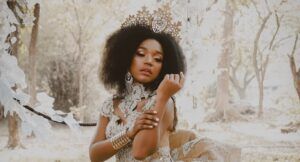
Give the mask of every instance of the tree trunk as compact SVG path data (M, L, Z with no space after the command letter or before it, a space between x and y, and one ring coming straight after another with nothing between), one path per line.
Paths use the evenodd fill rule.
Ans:
M241 100L245 99L246 97L246 88L241 88L243 89L235 89L238 91L239 97Z
M85 55L83 43L83 36L84 36L83 32L83 28L80 22L79 12L76 7L76 6L74 6L74 8L75 15L78 27L78 34L75 36L73 33L73 37L78 47L78 56L76 60L77 68L78 68L77 72L78 80L78 90L79 88L78 97L79 95L78 107L79 109L84 109L85 103L84 102L85 97L86 93L86 81L85 83L86 77L83 64L84 64L85 60ZM83 111L81 115L82 116L84 117L81 119L85 120L85 111L83 110ZM76 4L75 3L75 2L73 0L74 5Z
M0 122L3 118L4 120L4 109L3 105L0 105Z
M298 34L297 34L295 39L293 49L291 55L289 57L291 71L292 73L294 86L298 95L299 100L300 102L300 67L297 72L297 69L294 56L296 49L296 47L298 39Z
M263 114L263 101L264 93L263 88L264 86L263 81L260 81L259 84L259 106L258 117L261 118Z
M217 89L215 106L216 112L212 114L211 114L205 118L205 121L211 122L220 120L227 121L231 120L236 118L237 114L230 108L229 101L229 61L230 57L229 57L232 52L233 46L233 25L234 11L229 1L226 2L225 12L225 16L223 32L223 36L224 40L223 45L223 50L219 60L217 68L218 68L217 79Z
M7 145L7 147L13 149L19 146L23 147L22 146L20 139L19 132L19 119L18 115L14 112L10 112L8 116L8 123L9 137ZM17 59L18 57L18 51L19 37L18 39L19 33L19 28L16 24L12 24L16 27L16 31L11 33L9 37L7 38L9 39L13 37L15 37L17 38L15 43L11 44L10 45L10 51L11 55L14 55ZM17 86L16 84L16 86L11 89L16 90Z
M18 116L15 112L10 112L10 115L8 117L8 121L9 135L9 139L7 145L8 148L13 149L17 147L22 147L23 149L23 147L20 140L19 130L19 126L20 120Z
M34 14L35 20L33 21L33 25L31 34L31 38L29 50L29 86L28 84L29 90L29 95L31 96L29 104L33 107L36 102L36 47L38 34L39 18L40 10L40 6L37 2L34 7Z
M218 63L218 67L217 67L219 72L217 78L217 90L215 107L219 115L220 113L224 120L226 120L226 111L229 107L229 57L232 52L233 44L233 36L232 38L233 32L233 22L234 12L232 8L229 3L228 1L226 4L224 25L223 34L224 39L223 46L223 51L220 57L220 61Z
M20 120L18 116L15 112L10 112L8 116L8 125L9 135L8 140L7 147L13 149L17 147L23 147L20 140L19 131L19 124ZM10 24L11 26L15 26L16 30L8 35L6 39L6 43L7 41L10 45L9 51L8 52L12 55L14 55L18 60L18 56L19 36L19 28L21 27L16 24ZM14 15L18 22L18 23L22 25L23 21L21 17L18 15L19 13L17 10L24 14L23 8L24 6L16 3L19 3L15 0L8 0L7 3L7 5L11 11ZM12 42L12 38L16 37L16 41L14 42ZM17 85L16 85L11 89L16 90L17 89Z
M266 60L266 61L261 60L261 66L258 65L257 56L258 54L263 55L258 52L258 47L260 38L263 31L267 22L269 19L272 13L270 11L267 16L263 18L262 23L257 33L256 34L254 41L253 54L253 60L252 60L256 78L258 85L259 89L258 94L259 92L259 109L258 116L259 118L262 117L263 113L263 87L264 77L266 69L266 67L268 63L268 56Z

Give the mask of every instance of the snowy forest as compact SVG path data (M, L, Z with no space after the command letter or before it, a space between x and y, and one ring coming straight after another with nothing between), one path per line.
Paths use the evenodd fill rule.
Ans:
M183 88L176 96L176 105L178 109L178 122L177 129L191 130L200 136L241 148L241 158L243 162L266 161L279 161L300 162L300 12L300 0L104 0L0 0L0 162L89 162L89 145L96 129L95 124L99 117L99 109L102 103L110 94L99 80L98 70L107 37L119 28L129 14L134 14L144 6L152 11L167 3L170 6L173 20L181 22L180 43L187 61L186 81ZM113 157L106 161L115 161Z

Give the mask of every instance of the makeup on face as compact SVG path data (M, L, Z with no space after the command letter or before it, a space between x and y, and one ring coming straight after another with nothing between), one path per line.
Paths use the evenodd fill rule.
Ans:
M155 80L161 71L163 59L163 55L162 48L159 42L154 39L146 39L141 43L137 49L132 61L130 69L130 71L136 81L142 83L149 83Z

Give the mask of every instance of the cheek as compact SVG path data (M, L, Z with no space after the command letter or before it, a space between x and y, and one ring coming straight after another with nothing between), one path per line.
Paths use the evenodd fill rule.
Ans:
M138 75L138 70L140 67L141 66L140 61L139 59L135 57L135 59L134 57L131 63L130 70L129 69L130 73L134 76L132 77L136 77L137 73Z
M159 74L162 69L162 64L158 64L155 69L156 75L160 75Z
M131 63L130 69L133 70L135 70L138 66L138 62L136 58L133 58L132 62Z

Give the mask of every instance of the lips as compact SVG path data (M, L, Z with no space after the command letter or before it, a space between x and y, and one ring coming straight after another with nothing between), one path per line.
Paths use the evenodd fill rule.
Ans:
M150 76L152 73L153 72L149 69L143 69L141 70L140 70L142 74L147 75L145 76Z

